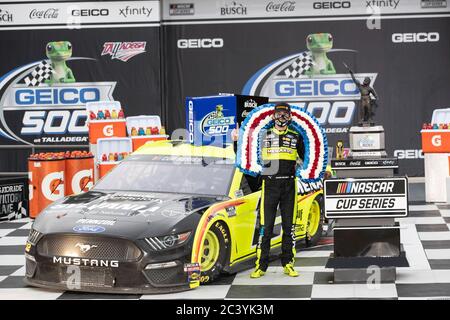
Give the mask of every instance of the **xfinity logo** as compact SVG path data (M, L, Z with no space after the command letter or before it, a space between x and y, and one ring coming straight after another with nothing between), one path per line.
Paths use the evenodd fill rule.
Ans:
M316 9L346 9L351 8L351 4L350 1L326 1L324 2L314 2L313 4L313 8Z
M0 22L13 22L13 15L7 11L5 10L0 9Z
M222 48L224 45L224 40L221 38L216 38L212 39L207 38L203 39L179 39L177 42L177 46L179 49L196 48Z
M246 7L240 3L234 1L230 3L232 4L224 5L226 6L220 8L220 12L222 16L225 15L247 15L247 7Z
M417 33L396 33L392 34L392 42L395 43L405 43L426 42L438 42L440 39L440 34L437 32L419 32Z
M401 0L372 0L368 1L366 0L366 8L371 8L375 7L382 8L389 8L396 9L400 1Z
M59 9L53 8L49 8L45 10L40 10L34 9L30 12L29 17L31 19L57 19L59 14Z
M75 246L75 248L79 248L80 250L80 252L85 253L89 251L94 248L99 247L96 245L92 245L80 243L77 243Z
M53 263L68 265L82 266L91 267L105 267L118 268L119 266L119 261L115 260L92 259L82 258L64 257L60 257L54 256L53 259Z
M105 16L109 16L109 9L103 8L105 9L75 9L71 11L71 15L77 17L92 17Z
M131 6L126 6L125 8L121 9L119 9L119 15L120 15L126 18L130 16L144 16L148 18L151 14L153 9L151 7L150 9L146 7L134 8L129 7Z
M291 12L295 10L296 1L285 1L279 3L269 2L266 7L266 11L269 12Z

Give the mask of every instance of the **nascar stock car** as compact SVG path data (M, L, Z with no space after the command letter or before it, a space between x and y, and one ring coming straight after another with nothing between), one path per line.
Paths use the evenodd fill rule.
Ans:
M46 208L35 220L25 248L26 264L26 283L33 286L75 291L121 293L156 293L182 291L212 282L223 273L234 273L254 266L259 235L259 217L260 193L256 179L241 173L234 165L235 154L232 145L224 148L209 146L195 146L179 141L162 141L147 144L123 161L104 177L88 192L63 198ZM306 190L298 198L298 212L295 230L295 240L305 239L313 245L321 237L323 220L322 189L316 191ZM271 244L274 253L281 249L281 221L278 215Z

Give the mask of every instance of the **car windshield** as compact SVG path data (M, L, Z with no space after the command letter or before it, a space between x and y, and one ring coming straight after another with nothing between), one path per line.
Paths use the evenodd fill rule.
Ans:
M228 160L194 157L187 157L152 155L135 155L130 157L117 166L95 185L94 190L115 191L163 192L206 195L221 196L227 196L234 170L234 161Z

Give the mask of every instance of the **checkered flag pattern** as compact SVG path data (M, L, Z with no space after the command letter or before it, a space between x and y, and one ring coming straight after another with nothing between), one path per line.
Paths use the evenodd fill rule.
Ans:
M49 79L53 71L51 64L46 61L42 61L39 65L35 67L35 68L28 77L25 78L25 82L27 86L38 86L45 80Z
M310 69L313 63L312 58L310 52L303 52L293 61L294 62L281 72L281 75L284 75L289 78L298 78L308 70Z

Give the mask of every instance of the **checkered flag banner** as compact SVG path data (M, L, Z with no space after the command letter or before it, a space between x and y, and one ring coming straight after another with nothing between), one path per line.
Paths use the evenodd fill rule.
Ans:
M293 63L283 70L280 74L280 75L284 75L289 78L297 78L304 74L306 71L310 69L313 63L311 53L309 52L302 52L294 61Z
M53 68L52 70L51 64L46 61L42 61L39 65L35 67L35 68L28 77L25 78L25 82L27 86L38 86L44 81L50 78L50 77L53 72Z

